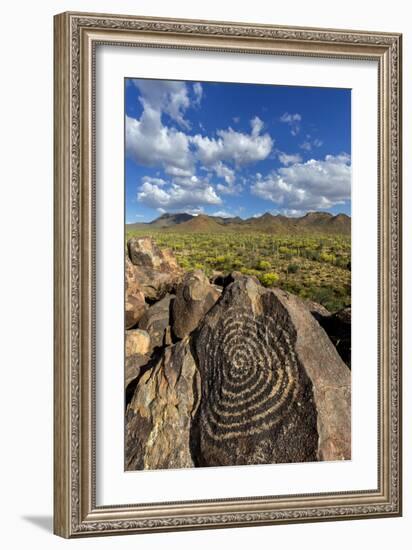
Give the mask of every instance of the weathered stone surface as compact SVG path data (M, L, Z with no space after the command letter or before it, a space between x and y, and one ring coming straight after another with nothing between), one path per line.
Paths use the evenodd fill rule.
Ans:
M139 380L133 397L126 411L126 470L177 468L186 468L194 466L190 451L189 441L191 421L197 407L200 388L199 374L189 347L188 338L172 346L168 347L155 367L145 372Z
M125 268L125 325L126 329L133 327L140 320L147 308L144 295L135 270L133 265L130 261L128 257L126 257Z
M169 294L151 306L146 312L139 323L139 329L146 331L150 335L151 347L151 351L155 348L160 347L166 344L165 338L167 329L170 324L170 316L171 304L175 297Z
M125 358L125 388L135 379L139 376L142 367L146 366L150 360L150 355L133 354Z
M133 269L134 276L139 283L142 291L147 299L152 300L159 300L168 293L174 292L177 285L181 279L183 273L176 260L173 254L169 249L161 250L150 237L133 237L127 242L128 251Z
M151 237L133 237L127 242L129 256L132 263L137 266L146 267L165 272L170 271L175 271L179 270L178 264L170 248L161 250Z
M195 356L202 380L201 402L191 432L192 453L198 466L207 466L349 459L351 455L350 444L350 373L324 331L312 316L301 300L283 291L265 289L250 278L244 276L227 287L220 301L206 316L193 337Z
M220 292L212 285L209 282L206 276L200 269L186 274L177 289L176 296L173 305L173 332L178 338L182 338L192 332L198 325L200 321L204 316L213 306L220 296Z
M126 356L139 355L145 355L149 353L151 349L151 341L149 333L147 331L139 329L135 329L126 331L125 338L125 352Z
M335 346L340 356L347 366L351 369L351 307L347 307L331 315L321 317L317 320L324 329Z

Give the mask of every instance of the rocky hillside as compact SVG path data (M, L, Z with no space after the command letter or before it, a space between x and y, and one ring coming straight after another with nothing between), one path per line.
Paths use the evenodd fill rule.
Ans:
M230 218L202 215L195 216L185 213L174 214L166 213L149 223L127 224L127 230L150 228L176 232L200 233L230 231L245 232L259 232L273 234L336 234L351 235L351 218L344 214L333 215L327 212L309 212L301 217L290 217L266 213L258 217L249 218L244 220L238 217Z
M281 290L264 288L256 278L235 273L229 274L217 273L209 280L201 270L184 273L169 250L162 250L147 236L128 240L125 273L126 284L125 309L126 337L125 393L126 407L125 462L127 470L178 468L349 459L351 455L350 427L350 309L332 315L323 307Z

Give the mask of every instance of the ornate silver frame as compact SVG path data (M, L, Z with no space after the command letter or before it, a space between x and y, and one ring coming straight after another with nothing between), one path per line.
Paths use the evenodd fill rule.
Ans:
M283 523L395 516L401 515L401 38L401 34L289 27L208 21L181 20L97 14L66 13L55 16L55 169L55 283L54 422L54 532L65 537L261 525ZM378 111L379 251L379 416L378 475L378 490L310 495L281 496L114 506L96 506L94 430L94 248L94 55L96 44L113 44L251 53L276 54L375 60L378 64Z

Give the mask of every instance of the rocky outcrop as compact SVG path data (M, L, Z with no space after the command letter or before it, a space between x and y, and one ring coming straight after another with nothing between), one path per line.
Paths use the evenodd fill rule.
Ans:
M167 348L155 367L145 372L141 377L126 412L126 470L170 468L186 468L194 466L189 443L192 419L197 407L200 388L200 382L194 359L187 339Z
M177 262L170 250L161 250L151 237L134 237L129 239L127 244L129 256L132 263L140 267L148 267L152 269L164 272L171 271L175 271L179 269Z
M142 291L138 276L133 265L128 257L126 257L125 268L125 328L127 329L133 327L141 318L147 309L147 305L145 301L145 297Z
M158 348L166 344L165 339L170 322L170 316L171 304L175 297L169 294L151 306L146 312L139 323L139 329L145 331L149 334L151 345L150 349Z
M210 284L208 279L202 271L198 270L186 274L183 280L177 289L176 298L173 303L173 331L177 338L182 338L192 332L198 325L200 321L216 302L220 296L220 292L212 285Z
M201 404L192 427L191 442L193 453L199 466L207 466L350 459L350 379L349 372L325 333L300 301L290 294L276 290L266 290L250 278L245 277L228 286L222 298L205 317L194 337L195 356L202 380Z
M127 244L128 252L133 268L134 276L139 282L143 293L147 300L158 300L167 294L174 291L183 274L174 257L170 250L161 250L150 237L135 237L130 239Z
M351 391L349 370L341 358L350 363L350 308L333 315L322 306L280 290L263 288L256 278L234 272L230 274L214 273L210 281L201 270L183 274L170 251L162 251L149 238L129 239L126 263L126 327L125 346L126 466L127 470L172 468L349 459L351 455L350 424Z

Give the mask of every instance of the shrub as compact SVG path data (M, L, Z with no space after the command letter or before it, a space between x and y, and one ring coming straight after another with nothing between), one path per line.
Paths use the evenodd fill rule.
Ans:
M266 271L264 270L270 269L271 265L270 262L269 262L265 260L260 260L262 261L259 261L256 268L261 271Z
M262 285L266 287L270 287L272 286L279 281L279 276L277 273L273 272L269 272L269 273L262 274L258 277Z
M325 262L332 263L336 260L336 258L333 254L329 254L329 253L324 252L320 255L320 259Z
M299 269L299 265L295 263L292 263L287 266L287 272L290 273L296 273Z

